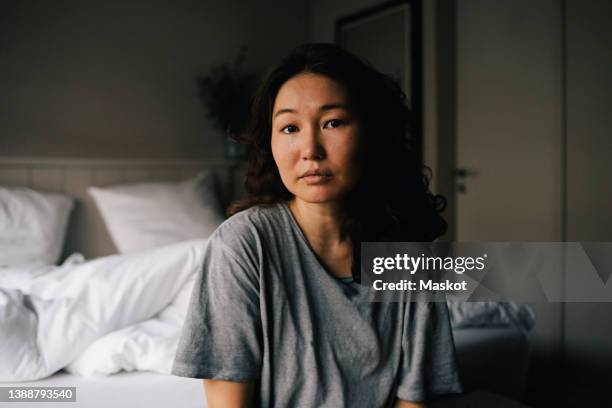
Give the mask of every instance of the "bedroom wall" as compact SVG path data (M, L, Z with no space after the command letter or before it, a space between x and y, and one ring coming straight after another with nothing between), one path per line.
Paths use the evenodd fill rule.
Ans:
M249 46L249 64L255 68L266 67L293 46L308 40L309 30L307 19L297 17L308 14L308 0L291 1L269 0L263 8L260 3L243 0L218 0L173 2L158 0L143 2L57 0L52 2L44 1L11 2L4 4L0 16L0 156L87 157L116 158L187 158L214 157L222 154L221 138L204 116L194 80L195 76L213 65L233 60L241 45Z

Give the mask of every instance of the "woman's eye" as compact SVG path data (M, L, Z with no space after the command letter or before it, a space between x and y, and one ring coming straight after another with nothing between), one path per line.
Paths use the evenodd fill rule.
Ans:
M336 128L340 126L345 123L341 120L337 119L333 119L328 121L327 121L324 126L326 128Z
M293 125L288 125L281 129L282 132L287 134L294 133L296 130L297 132L297 127Z

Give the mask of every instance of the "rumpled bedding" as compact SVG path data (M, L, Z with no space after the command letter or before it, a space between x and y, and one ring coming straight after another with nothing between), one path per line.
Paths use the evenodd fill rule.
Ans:
M151 371L166 374L170 374L192 290L195 279L195 273L178 293L174 301L166 308L153 318L110 333L97 340L83 351L79 357L65 368L69 372L83 376L105 376L124 371Z
M85 376L111 375L120 371L152 371L166 374L170 373L196 275L201 265L206 240L193 240L129 255L116 255L85 262L81 255L72 255L60 266L33 266L0 270L0 382L32 381L46 377L63 368L72 373ZM524 332L530 330L535 322L533 312L529 306L506 302L456 302L448 301L452 328L491 326L513 327Z
M167 372L184 317L190 285L202 262L205 240L193 240L131 255L116 255L85 262L70 262L59 267L37 267L26 274L27 278L18 278L23 270L0 270L0 376L0 381L28 381L44 378L65 367L76 373L91 374L110 374L123 368L142 367L160 368ZM118 342L132 350L122 362L117 359L114 367L93 368L100 360L108 357ZM147 353L147 346L153 353Z

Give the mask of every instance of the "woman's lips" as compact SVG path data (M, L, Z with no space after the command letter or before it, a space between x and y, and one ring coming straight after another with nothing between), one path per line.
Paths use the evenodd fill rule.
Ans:
M307 184L320 184L328 182L332 177L331 175L321 174L315 174L311 175L307 175L300 178Z

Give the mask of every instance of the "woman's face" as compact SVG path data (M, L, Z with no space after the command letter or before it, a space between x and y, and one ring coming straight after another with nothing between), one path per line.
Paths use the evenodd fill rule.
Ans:
M272 153L284 185L296 198L312 203L341 202L347 192L356 185L361 174L360 146L361 142L360 124L350 103L347 91L341 83L322 75L310 73L304 73L291 78L282 85L276 97L272 114L272 128L271 143Z

